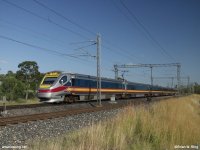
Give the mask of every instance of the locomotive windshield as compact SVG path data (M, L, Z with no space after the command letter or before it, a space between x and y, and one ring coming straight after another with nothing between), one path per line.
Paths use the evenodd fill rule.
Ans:
M66 82L67 82L67 76L64 76L60 79L59 83L62 84Z
M49 84L50 85L54 83L54 81L58 78L56 77L46 77L43 82L42 84Z

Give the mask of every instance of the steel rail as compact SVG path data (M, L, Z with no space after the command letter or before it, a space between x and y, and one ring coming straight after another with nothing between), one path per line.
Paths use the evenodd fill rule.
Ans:
M86 108L78 109L63 111L54 112L46 113L37 114L21 116L10 117L0 118L0 126L5 126L11 124L16 124L23 123L31 121L43 120L56 118L79 114L84 113L94 112L106 110L115 109L127 106L128 105L121 105L117 104L113 105L111 104L108 106L100 107Z

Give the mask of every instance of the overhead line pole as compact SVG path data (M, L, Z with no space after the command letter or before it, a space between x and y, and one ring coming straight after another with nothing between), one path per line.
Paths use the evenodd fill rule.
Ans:
M153 77L152 72L153 66L150 66L151 72L151 86L153 86Z
M101 105L101 52L100 54L101 50L100 44L101 44L100 36L101 35L97 34L96 44L97 46L97 57L96 55L97 63L97 102L99 105L100 107Z
M181 77L181 79L187 79L187 87L189 87L190 81L190 76L184 76L186 77Z
M188 75L187 80L188 78L187 85L189 88L190 81L190 77Z
M118 71L118 65L115 64L114 66L115 78L116 79L118 79L118 73L119 69Z
M181 71L181 64L179 62L177 65L177 87L179 94L180 92L181 77L180 73Z
M153 75L152 77L153 72L152 71L153 67L173 67L173 66L177 67L177 89L180 90L180 84L181 80L180 82L181 78L180 76L181 68L181 64L179 63L171 63L167 64L128 64L118 65L116 64L114 65L115 79L119 78L118 77L118 72L119 70L117 69L122 68L136 68L143 67L147 67L151 68L151 85L153 85Z
M173 88L173 84L174 80L175 77L153 77L153 79L171 79L171 88Z
M101 107L102 106L101 101L101 39L100 34L97 34L96 40L93 41L93 40L89 42L94 42L94 43L90 45L95 45L95 43L97 47L96 48L96 56L93 56L88 53L81 55L79 56L88 56L95 57L97 62L96 65L97 66L96 69L97 74L96 79L96 87L97 91L96 89L97 103L97 107ZM81 49L79 48L75 50Z

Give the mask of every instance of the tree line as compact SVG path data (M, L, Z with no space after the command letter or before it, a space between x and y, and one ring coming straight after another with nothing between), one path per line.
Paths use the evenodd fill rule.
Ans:
M1 74L0 77L0 98L6 97L6 99L11 101L16 100L20 98L24 99L28 100L27 99L36 97L36 92L39 84L44 74L40 73L39 71L39 67L36 61L24 61L18 65L18 71L15 73L11 71L8 71L7 74Z

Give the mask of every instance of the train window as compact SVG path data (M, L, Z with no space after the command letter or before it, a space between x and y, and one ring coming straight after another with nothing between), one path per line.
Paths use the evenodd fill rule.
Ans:
M72 86L76 86L76 80L74 79L72 79Z
M70 81L66 83L65 86L72 86L72 83Z
M82 87L86 87L85 80L81 79L80 81L79 79L79 83L80 85L78 86Z
M106 82L101 82L101 86L102 88L106 88Z
M54 83L54 81L58 78L56 77L46 77L43 82L42 84L50 84L50 85Z
M63 76L59 81L60 84L62 84L66 82L67 82L67 76Z
M88 87L91 88L96 88L97 86L97 82L94 80L87 80L88 82ZM102 81L101 84L101 86L103 89L102 85Z
M130 90L134 90L135 89L135 85L131 84L132 85L128 85L128 89Z
M72 86L86 87L90 87L91 85L89 82L89 80L81 79L72 79Z
M92 88L96 88L97 86L97 82L96 81L92 81L92 85L91 86Z

